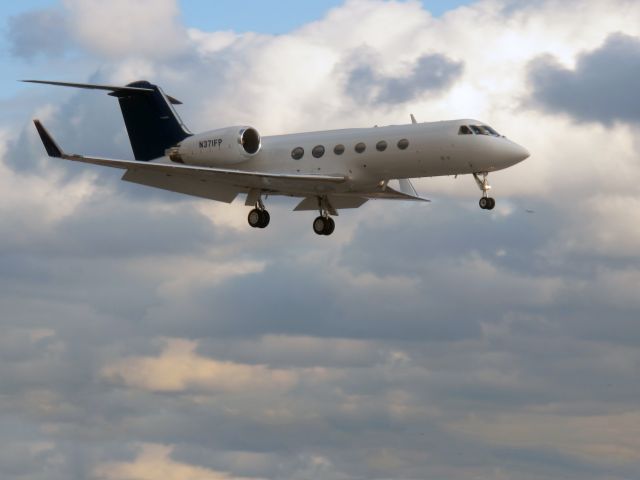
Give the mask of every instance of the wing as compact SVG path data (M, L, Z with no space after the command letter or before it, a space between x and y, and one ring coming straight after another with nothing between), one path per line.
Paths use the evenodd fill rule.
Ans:
M347 177L341 176L279 173L248 171L232 169L213 168L192 166L154 161L145 162L94 157L65 153L55 141L39 120L34 120L35 126L49 156L79 162L105 166L127 170L124 180L151 185L150 181L160 183L156 180L144 181L145 177L151 179L156 179L162 176L166 178L173 177L190 177L188 182L183 180L182 184L199 181L204 182L219 183L235 187L240 191L248 189L257 189L269 192L289 192L313 190L315 185L322 184L338 184L345 181ZM184 190L176 190L182 193L189 193Z

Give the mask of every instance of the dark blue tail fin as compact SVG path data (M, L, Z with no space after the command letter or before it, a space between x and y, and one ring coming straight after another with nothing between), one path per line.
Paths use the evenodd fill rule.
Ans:
M109 94L118 98L134 155L136 160L146 161L163 156L166 149L176 144L192 134L184 125L172 105L180 102L164 94L159 87L146 81L137 81L127 85L130 89L116 90Z

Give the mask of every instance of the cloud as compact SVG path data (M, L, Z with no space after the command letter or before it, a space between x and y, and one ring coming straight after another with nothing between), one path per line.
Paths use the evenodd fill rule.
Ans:
M491 419L465 418L455 423L451 428L480 437L505 446L540 446L567 451L574 455L589 459L595 456L608 459L612 464L640 461L638 439L634 431L640 414L636 412L626 412L621 414L586 416L567 416L532 412L527 415L499 415Z
M27 59L31 59L40 55L55 57L63 55L72 43L69 34L69 25L68 20L63 11L56 9L43 9L41 10L31 11L9 18L7 36L10 43L10 50L13 55Z
M420 95L439 93L452 85L454 81L459 78L463 68L462 63L453 61L443 55L435 54L428 54L418 58L408 72L400 76L388 76L376 73L373 66L366 64L355 67L350 73L347 82L347 93L361 101L383 104L391 104L395 105L413 100Z
M164 445L144 444L140 446L140 453L134 462L109 463L98 466L94 471L94 476L101 480L154 480L161 478L169 480L248 480L223 472L219 472L209 469L177 462L170 458L172 448Z
M640 101L635 94L637 79L640 74L640 38L618 33L610 36L602 46L593 51L580 54L574 69L566 68L554 58L549 56L536 59L530 64L529 79L532 86L531 102L544 110L554 113L567 113L580 122L598 122L609 126L616 121L637 123L640 119Z
M12 53L16 56L28 59L33 59L38 56L58 58L71 50L84 50L94 54L109 57L128 58L132 57L150 59L168 58L183 53L187 45L187 31L179 22L179 10L176 0L142 0L134 2L118 0L109 4L95 0L62 0L62 8L48 8L30 11L9 18L7 35Z
M262 365L243 365L230 362L220 362L195 355L196 342L170 338L163 353L158 358L141 357L124 359L106 367L102 374L109 379L122 382L127 386L162 392L179 392L192 389L216 392L232 392L263 391L267 389L287 389L293 386L297 381L296 375L287 371L270 369Z
M106 4L98 0L64 0L64 6L69 12L74 35L78 43L91 50L107 56L141 56L145 58L164 58L181 52L186 46L186 33L178 21L179 11L176 0L140 0L133 2L118 0Z
M54 71L70 80L120 84L145 77L184 102L179 114L194 131L241 123L253 124L264 134L406 122L411 111L420 121L477 117L532 150L532 158L514 168L490 175L498 205L491 214L477 209L478 190L470 177L421 179L414 183L433 203L368 202L362 209L340 211L334 236L320 238L311 231L312 214L292 213L292 199L267 198L272 222L267 230L249 229L242 200L228 206L119 182L121 172L48 159L29 119L39 116L67 151L130 158L130 148L117 103L103 93L31 85L5 105L0 140L0 375L3 387L0 405L0 476L9 480L192 478L409 478L628 479L638 475L637 445L631 425L638 420L640 313L635 287L639 281L637 211L640 146L623 104L612 102L610 120L575 123L573 111L530 107L532 61L546 54L563 65L558 78L577 78L602 50L632 52L640 31L640 3L621 0L506 2L492 0L472 3L435 20L418 2L350 0L314 22L282 35L201 31L182 24L176 2L157 2L144 18L146 4L71 2L61 12L69 26L72 55L56 55ZM50 55L34 48L28 71L52 71ZM361 67L360 94L348 81ZM612 65L608 79L626 67Z

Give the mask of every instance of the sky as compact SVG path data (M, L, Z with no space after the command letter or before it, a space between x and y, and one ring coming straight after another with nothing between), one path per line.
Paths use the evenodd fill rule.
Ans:
M485 0L466 2L356 0L321 2L245 2L243 11L230 2L155 0L68 0L2 3L0 127L0 478L10 480L446 479L465 480L632 480L640 469L640 161L640 97L634 94L640 74L640 2L628 0ZM39 117L67 151L119 158L133 157L117 104L104 93L18 83L21 77L116 84L147 78L181 100L180 115L193 132L246 123L263 135L408 122L410 112L420 121L477 117L532 152L529 160L490 176L497 207L489 213L478 208L479 191L470 176L418 179L413 183L431 204L373 201L358 209L340 211L332 237L316 237L311 228L312 212L292 212L294 199L267 198L272 223L264 231L247 226L244 201L226 205L128 184L113 170L48 159L30 121Z

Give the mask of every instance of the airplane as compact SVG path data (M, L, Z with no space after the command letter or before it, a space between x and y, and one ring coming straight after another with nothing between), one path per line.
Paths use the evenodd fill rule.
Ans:
M271 219L263 201L270 196L287 196L300 198L295 211L319 211L311 226L317 235L331 235L335 228L334 216L342 209L357 208L373 198L429 202L418 194L409 179L422 177L472 175L482 193L479 203L480 209L493 210L496 201L489 196L488 174L514 165L529 157L529 152L484 123L473 119L418 123L411 114L411 124L321 131L261 137L257 129L249 125L230 126L194 135L185 125L174 108L180 101L164 93L160 87L144 80L118 86L36 80L23 80L26 82L87 89L105 90L118 99L135 160L113 159L65 153L37 118L34 123L47 153L51 157L121 169L125 171L121 180L180 193L230 203L240 194L246 194L245 206L252 207L248 215L249 226L264 229Z

